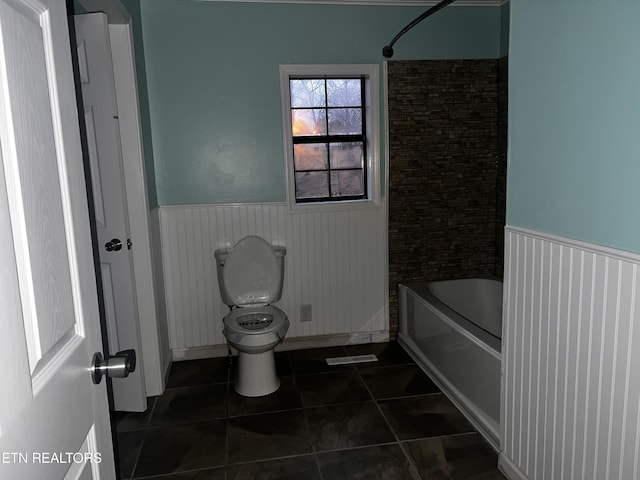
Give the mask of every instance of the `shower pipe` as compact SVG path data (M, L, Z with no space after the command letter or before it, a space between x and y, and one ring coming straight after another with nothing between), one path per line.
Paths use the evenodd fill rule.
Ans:
M455 1L456 0L443 0L426 11L402 29L392 40L388 45L383 48L382 53L385 58L391 58L394 52L392 47L396 41L412 28L423 20L437 12Z

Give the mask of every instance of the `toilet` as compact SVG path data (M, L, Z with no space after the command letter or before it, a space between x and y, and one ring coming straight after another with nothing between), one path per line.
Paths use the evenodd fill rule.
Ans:
M222 301L232 309L223 319L224 327L223 333L230 345L238 351L238 362L235 389L238 394L249 397L257 397L267 395L279 389L280 381L276 372L274 352L275 347L283 341L289 326L289 320L284 312L271 304L279 300L282 293L284 274L284 257L287 250L281 246L273 246L259 236L247 236L238 241L232 248L221 248L216 250L214 254L216 260L218 280Z

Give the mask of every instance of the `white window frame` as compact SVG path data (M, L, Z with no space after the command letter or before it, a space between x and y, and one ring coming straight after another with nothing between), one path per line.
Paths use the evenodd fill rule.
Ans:
M332 211L379 208L380 204L380 104L379 64L343 64L333 65L326 65L280 65L280 72L285 170L287 188L286 188L288 212ZM366 150L365 167L367 171L367 198L355 200L341 200L297 203L295 195L295 186L291 114L290 87L289 81L291 77L320 77L324 76L337 77L362 76L366 76L365 107L366 123L367 127L366 136L367 146Z

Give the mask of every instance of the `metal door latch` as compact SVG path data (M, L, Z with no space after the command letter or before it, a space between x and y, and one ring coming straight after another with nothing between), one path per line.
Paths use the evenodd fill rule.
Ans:
M122 249L122 243L119 239L115 238L111 240L112 241L106 243L105 246L106 251L118 251Z
M94 353L91 369L91 373L93 384L99 384L105 375L111 378L126 378L130 373L135 371L136 363L136 355L135 350L131 349L118 352L105 360L100 352Z

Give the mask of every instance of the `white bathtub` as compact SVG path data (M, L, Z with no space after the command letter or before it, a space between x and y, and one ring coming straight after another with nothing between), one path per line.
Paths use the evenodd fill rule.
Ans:
M399 284L399 297L400 311L398 340L441 389L488 441L498 450L499 444L501 354L502 281L483 278L417 283Z

